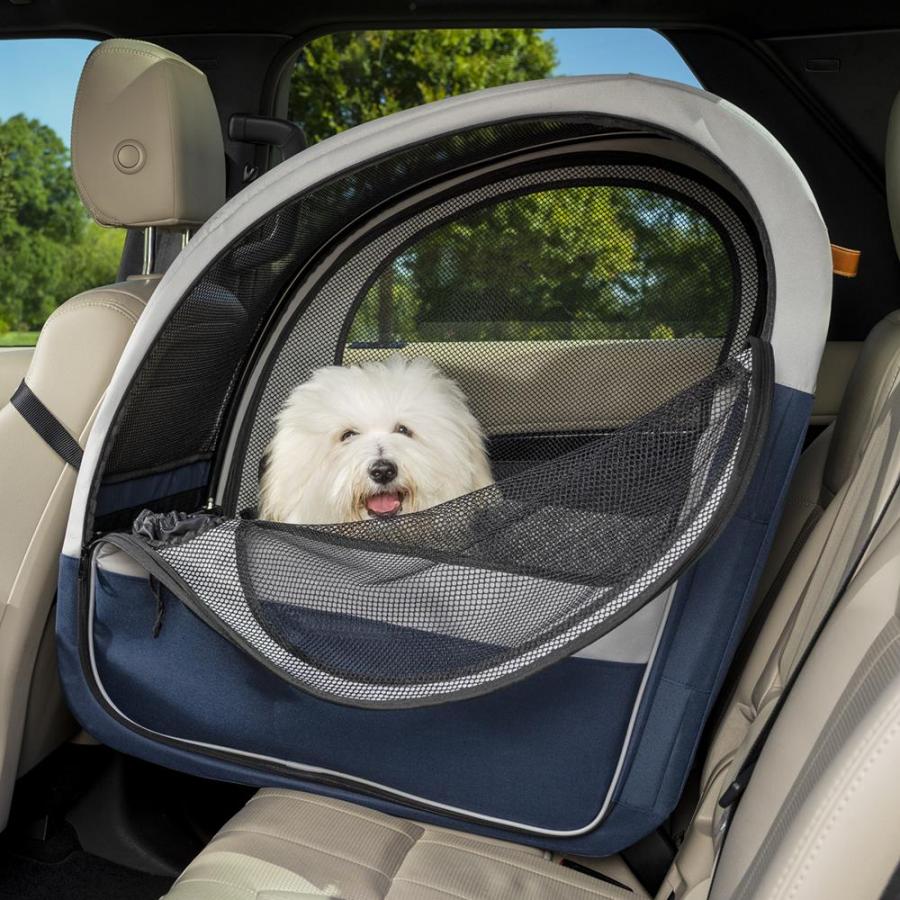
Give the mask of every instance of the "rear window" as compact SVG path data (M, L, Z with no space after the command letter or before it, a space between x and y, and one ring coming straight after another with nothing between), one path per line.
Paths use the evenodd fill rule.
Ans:
M726 247L708 220L685 202L637 187L607 187L530 194L470 213L421 236L383 269L358 308L347 338L352 345L383 347L417 341L573 340L660 339L722 336L733 293L731 264ZM507 29L357 30L326 35L309 42L300 52L290 78L289 116L302 127L311 143L378 117L439 99L484 88L563 75L635 73L697 85L697 81L672 44L651 29ZM504 271L503 285L497 285L497 269Z
M673 46L661 34L649 29L629 28L563 29L502 29L430 29L353 31L330 34L314 39L301 49L291 74L288 117L302 126L311 143L372 119L439 99L484 88L563 75L635 73L698 85L697 80Z

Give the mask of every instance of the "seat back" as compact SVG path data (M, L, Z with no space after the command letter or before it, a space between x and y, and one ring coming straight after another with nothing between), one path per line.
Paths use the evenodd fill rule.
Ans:
M88 58L78 89L72 132L73 170L80 195L98 224L131 227L187 228L199 224L224 202L224 152L215 105L204 74L164 49L136 41L112 40L99 45ZM75 725L62 711L52 632L47 626L56 588L58 560L77 471L62 459L11 402L0 408L0 469L6 476L6 495L0 511L0 828L5 824L14 780L52 750ZM150 274L85 292L63 303L44 324L23 382L79 446L85 443L100 401L132 331L159 279Z
M900 313L894 312L881 321L869 334L849 381L836 421L817 437L802 456L786 504L786 510L760 588L759 612L760 626L746 638L750 645L717 728L701 774L701 800L666 882L667 889L692 899L704 896L716 850L714 841L724 814L717 802L740 768L755 737L765 725L776 700L801 661L843 579L846 569L885 511L900 470L897 451L897 421L900 416ZM887 156L888 171L900 168L900 146L889 140ZM891 118L892 133L900 129L900 116ZM895 235L900 223L894 219Z
M713 900L747 900L760 897L802 900L855 897L864 900L881 897L900 860L900 832L897 827L900 804L900 680L900 503L895 495L848 590L813 649L771 731L724 843L709 896ZM678 898L707 896L702 886L689 894L677 893ZM896 448L896 426L890 430Z

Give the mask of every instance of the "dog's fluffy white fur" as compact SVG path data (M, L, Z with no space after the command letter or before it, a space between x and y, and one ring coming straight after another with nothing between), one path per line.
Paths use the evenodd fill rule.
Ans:
M295 524L318 524L353 521L419 511L488 485L492 480L482 432L461 389L429 360L396 355L384 360L351 367L331 366L317 370L308 381L294 389L276 419L276 432L268 448L266 464L261 483L260 518Z

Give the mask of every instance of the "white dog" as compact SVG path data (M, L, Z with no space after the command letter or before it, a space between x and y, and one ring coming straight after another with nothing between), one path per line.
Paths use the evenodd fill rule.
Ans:
M307 382L294 389L276 419L276 432L268 448L266 466L262 479L259 515L262 519L298 524L319 524L352 521L419 511L493 483L481 429L458 385L439 371L429 360L395 355L384 361L351 367L331 366L317 370Z

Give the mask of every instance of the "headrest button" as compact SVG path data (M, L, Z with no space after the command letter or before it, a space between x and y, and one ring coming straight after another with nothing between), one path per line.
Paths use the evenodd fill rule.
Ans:
M132 140L126 140L119 143L116 147L113 154L113 162L117 169L125 174L132 174L138 171L142 168L145 161L145 152L143 147L139 142Z

